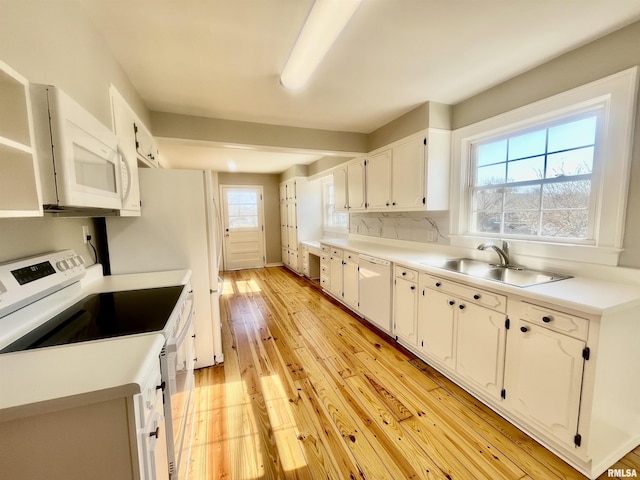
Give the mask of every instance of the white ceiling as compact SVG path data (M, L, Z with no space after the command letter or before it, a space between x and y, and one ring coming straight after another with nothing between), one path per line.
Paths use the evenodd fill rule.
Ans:
M570 50L640 19L640 0L364 0L303 91L289 92L279 84L279 75L314 0L78 0L108 43L149 110L269 124L368 133L427 101L454 104ZM173 144L172 156L179 155L182 144ZM204 158L203 145L191 148ZM286 151L278 160L288 157Z

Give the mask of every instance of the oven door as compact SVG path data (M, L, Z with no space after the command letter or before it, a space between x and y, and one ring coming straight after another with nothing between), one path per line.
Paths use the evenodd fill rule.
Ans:
M176 335L168 339L164 353L161 357L161 369L166 388L165 393L165 415L167 424L168 440L169 466L172 480L183 478L183 472L187 472L191 442L191 434L193 410L192 393L194 388L195 340L193 321L193 297L191 293L187 298L175 331Z

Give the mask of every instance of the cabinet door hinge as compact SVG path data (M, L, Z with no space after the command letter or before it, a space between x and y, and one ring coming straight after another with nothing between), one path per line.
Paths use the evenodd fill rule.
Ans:
M510 320L508 317L505 321L505 328L508 330L510 327Z
M502 389L501 392L501 397L502 399L506 399L506 389Z
M585 361L589 360L590 356L590 348L588 347L586 347L583 349L582 356Z
M581 436L580 434L576 434L574 438L574 442L577 447L580 447L581 445Z

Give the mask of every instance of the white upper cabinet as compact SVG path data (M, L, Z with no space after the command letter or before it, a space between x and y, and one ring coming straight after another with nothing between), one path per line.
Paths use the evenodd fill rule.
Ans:
M148 129L139 120L134 122L135 143L138 161L145 166L156 168L160 167L157 144L155 140Z
M383 148L370 153L365 161L359 160L348 164L347 177L348 207L349 211L404 211L427 210L445 210L449 208L450 143L451 135L450 131L429 128L425 131L393 143ZM333 173L336 186L339 174L337 170ZM340 206L336 196L336 206Z
M425 191L426 182L425 171L426 137L412 139L393 147L392 169L390 173L391 187L391 208L398 210L409 210L422 209L426 208Z
M347 172L347 165L343 165L333 170L334 199L334 209L337 211L348 211L348 192L347 187L348 183Z
M39 173L34 141L34 134L28 81L5 64L0 61L0 217L19 217L42 216L43 212Z
M366 209L366 192L365 173L366 163L364 159L360 159L347 165L348 193L348 209L351 211L362 211Z
M392 193L391 190L392 152L392 150L388 149L368 157L366 165L367 185L367 209L385 209L391 206Z
M135 122L137 121L135 114L115 87L111 86L110 91L112 114L113 132L118 137L119 152L121 156L121 161L125 167L122 171L127 173L122 177L123 191L122 208L120 211L120 216L139 216L141 211L136 144Z

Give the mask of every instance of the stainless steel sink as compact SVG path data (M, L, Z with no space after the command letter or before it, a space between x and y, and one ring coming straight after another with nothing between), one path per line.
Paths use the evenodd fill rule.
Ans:
M535 285L572 278L569 276L512 266L508 267L504 267L468 258L457 258L455 259L448 259L440 263L434 263L424 264L439 268L476 277L520 287Z
M496 267L493 265L483 262L467 258L459 258L457 259L449 259L438 265L432 265L442 268L460 273L468 274L470 275L485 272Z

